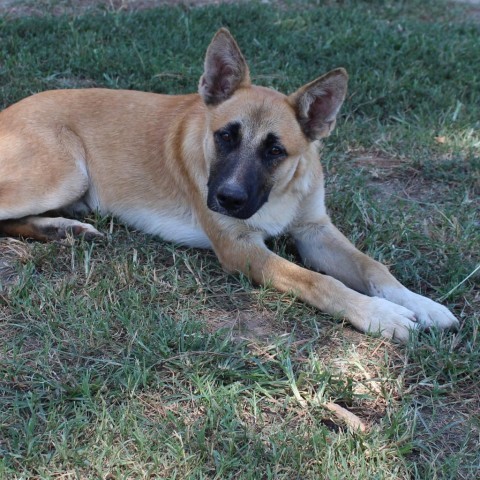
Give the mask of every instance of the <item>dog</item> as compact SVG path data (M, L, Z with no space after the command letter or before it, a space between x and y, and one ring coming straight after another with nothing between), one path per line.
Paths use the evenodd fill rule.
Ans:
M113 215L132 227L182 245L213 249L224 269L245 274L255 283L271 285L282 292L292 292L302 300L331 315L343 317L361 332L372 332L402 342L408 341L411 329L434 327L443 329L458 328L458 321L447 308L406 288L390 274L386 267L357 250L332 224L324 204L324 183L319 153L319 142L332 132L340 108L346 96L348 78L345 69L338 68L307 84L288 96L268 88L251 84L248 66L236 42L227 29L219 29L208 47L197 93L177 96L121 90L89 89L47 91L31 96L5 109L0 115L0 234L48 241L63 238L68 234L83 235L89 239L103 235L92 226L73 219L92 211ZM268 249L264 240L282 234L291 234L305 267L286 260Z

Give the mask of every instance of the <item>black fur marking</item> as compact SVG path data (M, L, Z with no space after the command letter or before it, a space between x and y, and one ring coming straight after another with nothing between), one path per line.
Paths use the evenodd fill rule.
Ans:
M281 160L285 159L288 155L286 150L282 143L277 135L273 133L269 133L261 145L259 151L259 155L263 160L267 168L273 168L277 166Z
M214 133L214 136L217 147L221 152L221 154L227 154L232 151L239 147L241 142L241 127L240 123L234 122L228 124Z
M217 157L211 168L209 176L207 205L212 210L219 213L241 219L246 219L255 214L268 199L271 188L271 174L258 148L243 141L241 127L239 123L234 122L227 125L214 133ZM264 146L260 150L265 150Z

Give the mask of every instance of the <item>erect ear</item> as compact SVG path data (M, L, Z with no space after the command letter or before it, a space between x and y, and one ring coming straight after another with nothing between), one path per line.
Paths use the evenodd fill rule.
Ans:
M204 67L204 72L200 79L199 86L199 92L206 105L216 105L227 99L240 87L246 86L250 85L249 69L243 56L235 40L227 29L222 28L215 35L207 50Z
M304 86L291 95L290 94L289 100L296 112L297 118L306 137L312 141L328 136L334 128L337 114L345 98L347 90L348 77L347 73L342 67L331 71L323 76Z

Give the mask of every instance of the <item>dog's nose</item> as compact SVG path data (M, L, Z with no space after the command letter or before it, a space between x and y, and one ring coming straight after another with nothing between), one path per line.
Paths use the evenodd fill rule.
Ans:
M219 205L223 208L228 211L235 211L239 210L244 207L247 202L248 198L247 193L241 186L234 184L228 183L219 188L217 194L217 198Z

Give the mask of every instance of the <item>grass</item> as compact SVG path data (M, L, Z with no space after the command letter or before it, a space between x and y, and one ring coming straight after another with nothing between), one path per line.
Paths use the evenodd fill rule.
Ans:
M479 246L478 216L480 125L479 26L463 22L460 11L431 0L403 2L284 2L279 6L254 3L193 8L165 8L136 12L93 10L83 16L0 18L0 103L4 107L29 94L46 89L101 86L173 93L194 91L201 73L204 51L217 27L228 25L244 50L256 82L289 92L333 67L345 66L351 75L349 96L336 130L323 149L329 208L335 223L365 252L386 263L408 287L448 304L462 321L460 333L448 335L434 331L415 338L405 347L362 335L287 295L252 286L244 279L224 274L212 253L177 247L118 225L114 219L91 217L91 221L109 236L105 241L89 244L81 241L47 244L0 239L0 336L0 479L100 478L255 479L373 478L378 479L474 479L480 467L479 306L477 269ZM352 429L329 407L332 403L354 414L366 428L364 432ZM285 256L294 258L287 238L271 245ZM60 3L46 1L45 10Z

